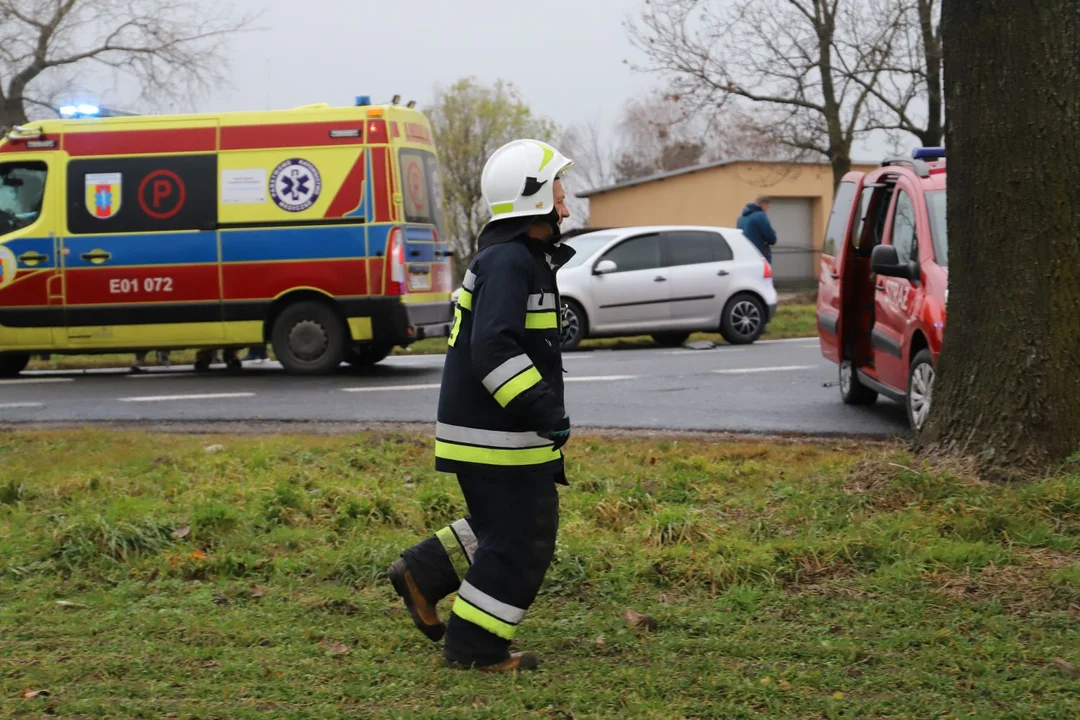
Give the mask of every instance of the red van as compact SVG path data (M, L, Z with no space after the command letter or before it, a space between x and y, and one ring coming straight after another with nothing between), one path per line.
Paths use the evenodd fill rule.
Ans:
M817 311L819 336L823 355L839 365L839 387L844 403L869 406L881 395L905 403L912 430L922 429L930 407L936 365L943 338L948 290L945 151L941 148L917 148L910 158L891 158L870 173L850 172L838 186L822 252Z

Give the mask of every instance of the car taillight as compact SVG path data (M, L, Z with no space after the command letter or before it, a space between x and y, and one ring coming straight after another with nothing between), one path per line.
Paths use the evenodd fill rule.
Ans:
M387 246L387 260L389 276L386 285L386 295L401 295L407 292L407 286L405 280L405 257L404 236L401 228L393 228L390 233Z
M772 270L771 265L766 259L764 262L764 279L773 279L773 274Z

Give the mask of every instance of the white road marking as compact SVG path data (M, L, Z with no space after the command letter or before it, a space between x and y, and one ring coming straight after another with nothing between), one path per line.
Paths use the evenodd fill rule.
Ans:
M200 374L193 371L188 372L182 371L173 371L171 372L154 372L139 374L128 374L123 377L131 379L157 379L183 377L191 377Z
M155 402L197 400L243 398L254 397L256 393L244 392L238 393L222 393L210 394L212 393L178 395L148 396L118 398L122 402Z
M780 366L748 368L718 369L712 370L713 374L736 375L775 372L788 372L815 369L815 366L801 365L796 366Z
M400 385L386 386L359 387L347 388L339 388L344 392L369 392L392 391L424 390L431 389L438 389L442 385L436 384Z
M564 379L564 382L593 382L616 381L620 381L636 379L639 377L635 375L611 375L609 376L575 377L569 377Z
M15 385L34 384L57 383L73 382L73 378L67 377L62 378L36 378L16 379L0 380L0 385Z
M27 402L14 402L12 403L0 403L0 409L36 408L44 406L43 403Z
M701 350L685 350L665 351L660 354L667 355L688 355L695 354L699 355L712 352L722 351L726 353L745 350L746 348L742 347L716 346L718 347Z

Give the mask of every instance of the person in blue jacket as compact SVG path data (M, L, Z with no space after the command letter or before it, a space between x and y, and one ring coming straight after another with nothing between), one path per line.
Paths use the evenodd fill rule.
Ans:
M445 637L443 655L449 667L506 673L538 667L534 653L509 651L510 644L538 592L554 554L559 512L557 484L566 484L562 447L570 437L571 425L565 406L557 270L575 254L572 248L559 242L561 221L568 216L561 176L573 163L548 144L534 140L516 140L495 151L484 168L481 181L483 196L494 218L480 231L478 252L465 274L449 339L438 406L435 447L435 470L456 475L470 513L409 549L388 569L388 576L418 629L435 642ZM445 625L437 614L436 604L451 593L457 594Z
M760 196L753 202L747 204L737 222L737 227L758 249L768 262L772 263L772 247L777 243L777 236L767 215L770 203L770 198L766 196Z

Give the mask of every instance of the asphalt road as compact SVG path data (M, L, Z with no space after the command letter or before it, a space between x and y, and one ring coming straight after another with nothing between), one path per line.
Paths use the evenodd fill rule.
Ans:
M744 347L723 346L705 350L613 350L566 354L567 408L576 427L832 435L896 436L908 433L903 406L882 399L871 409L843 406L835 386L836 368L821 357L817 340L771 341ZM360 372L345 367L335 376L310 378L288 376L275 364L247 365L243 374L231 375L221 371L197 376L189 365L132 375L125 370L107 371L30 373L13 380L0 380L0 422L193 422L213 421L434 422L443 356L391 357L376 367Z

